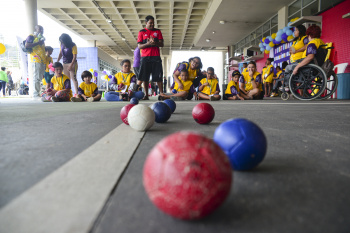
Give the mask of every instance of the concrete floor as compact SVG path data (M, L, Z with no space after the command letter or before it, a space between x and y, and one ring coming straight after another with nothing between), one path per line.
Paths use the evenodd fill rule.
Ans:
M350 185L349 159L350 145L350 101L321 101L303 102L295 100L283 101L277 98L260 101L227 101L211 102L217 114L210 125L197 125L192 118L191 111L196 102L192 101L177 102L177 108L167 124L156 124L146 133L121 178L115 181L115 186L104 206L91 226L91 232L286 232L349 232L350 225L346 222L350 217ZM198 131L212 138L216 127L225 120L238 117L252 120L262 128L268 140L268 149L265 159L256 169L246 172L233 172L234 176L231 193L223 205L207 218L193 222L177 220L159 211L149 200L142 185L142 170L147 154L156 143L166 136L179 130L191 130ZM0 208L10 204L20 195L25 194L28 189L67 163L79 153L121 124L119 113L125 103L43 103L26 99L0 99L0 130L2 137L0 144Z

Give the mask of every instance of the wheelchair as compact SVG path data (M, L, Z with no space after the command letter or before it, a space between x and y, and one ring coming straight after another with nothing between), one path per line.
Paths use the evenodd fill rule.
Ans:
M282 100L288 100L290 96L288 92L285 89L285 83L288 82L289 86L290 93L297 99L302 100L312 100L319 99L321 100L330 98L333 95L337 88L338 82L337 76L333 70L334 65L330 60L326 59L328 51L326 51L334 47L325 47L328 45L323 45L318 48L317 53L314 60L314 64L308 64L300 68L299 69L296 75L291 74L288 81L286 79L283 85L282 92L281 96Z

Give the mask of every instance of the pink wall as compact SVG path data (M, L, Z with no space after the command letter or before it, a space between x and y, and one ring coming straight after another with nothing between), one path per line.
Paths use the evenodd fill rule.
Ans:
M347 0L326 11L321 14L322 16L322 33L321 38L325 43L329 42L333 42L334 49L332 50L330 59L332 60L335 65L342 63L349 63L349 64L345 72L348 73L350 72L350 18L343 19L342 16L343 15L350 12L350 1Z

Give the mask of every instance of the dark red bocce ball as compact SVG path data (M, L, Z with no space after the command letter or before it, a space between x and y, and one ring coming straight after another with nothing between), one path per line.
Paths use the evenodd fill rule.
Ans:
M192 111L192 115L195 121L200 124L207 124L211 122L214 119L215 115L215 111L213 107L210 104L206 103L200 103L195 106Z
M121 120L127 125L129 125L127 115L128 117L128 114L131 108L135 106L134 104L129 104L127 105L126 105L121 109L120 114Z
M217 144L212 140L198 133L185 131L180 131L165 138L155 145L149 154L144 165L143 176L143 182L146 192L153 203L162 211L176 218L191 220L201 218L209 214L222 204L229 194L232 181L232 173L230 164L228 158Z

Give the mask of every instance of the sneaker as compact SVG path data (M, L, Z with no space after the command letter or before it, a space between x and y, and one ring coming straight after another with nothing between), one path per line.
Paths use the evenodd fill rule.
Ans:
M42 98L41 96L41 101L44 102L51 102L51 101L47 99L43 96Z
M94 98L92 97L90 97L86 100L89 102L94 102Z
M52 96L51 99L53 102L59 102L59 100L56 96Z
M181 97L175 96L171 96L170 98L175 101L181 101L184 99Z
M77 97L77 94L74 94L73 97Z
M82 102L82 99L78 97L73 96L73 98L72 96L70 100L73 102Z

